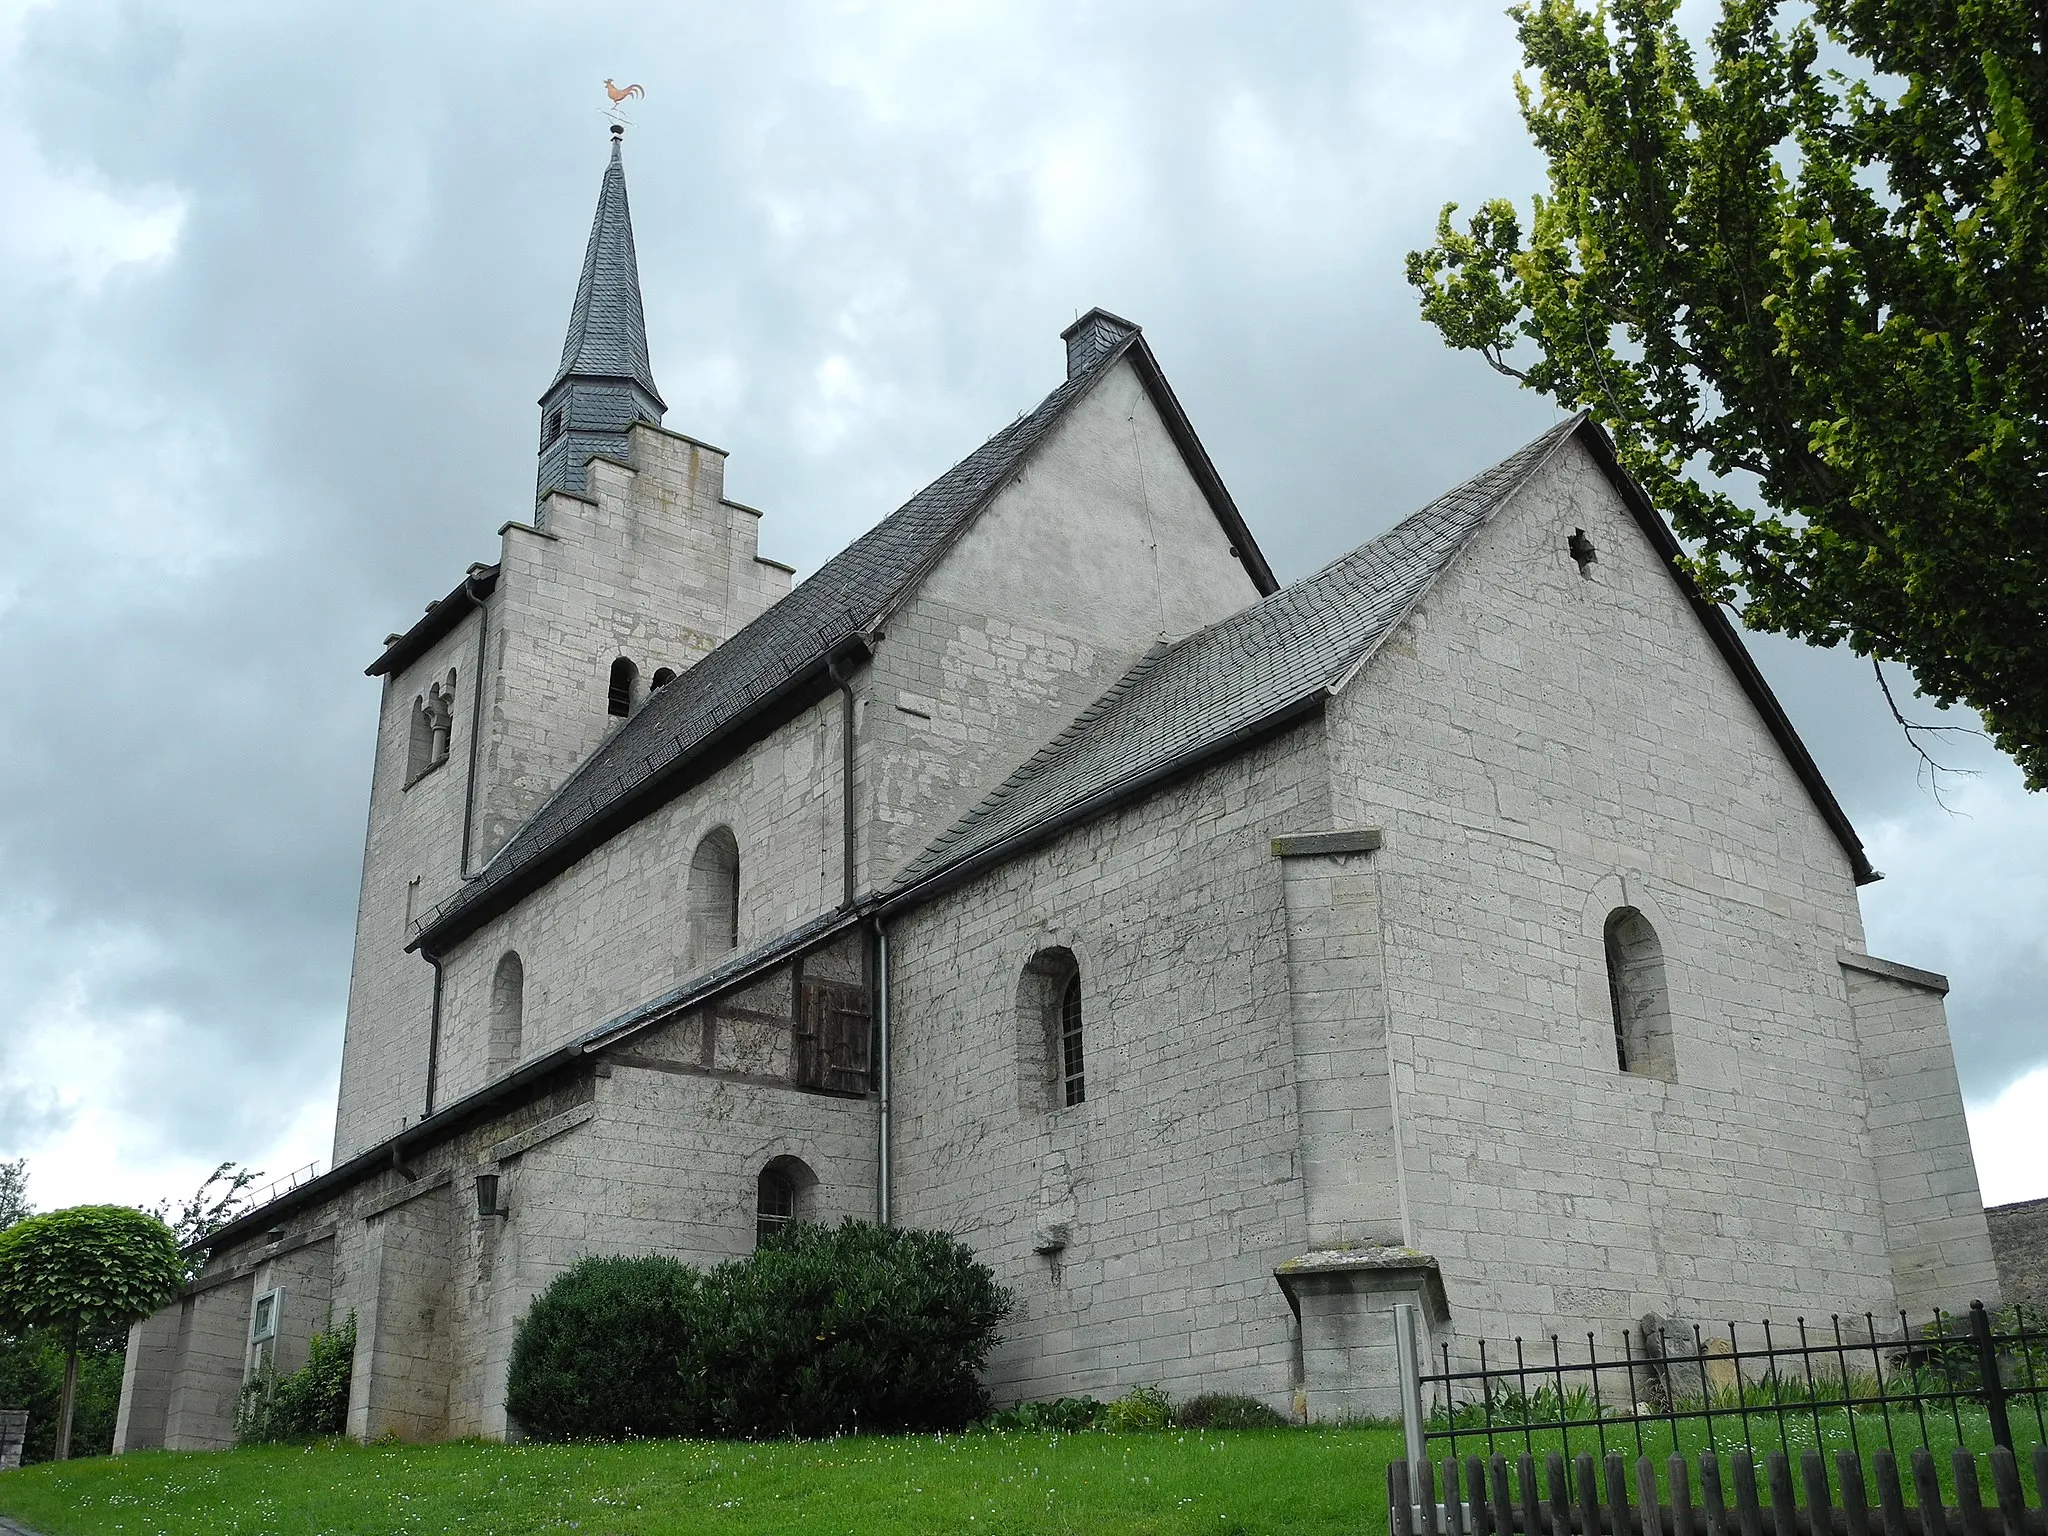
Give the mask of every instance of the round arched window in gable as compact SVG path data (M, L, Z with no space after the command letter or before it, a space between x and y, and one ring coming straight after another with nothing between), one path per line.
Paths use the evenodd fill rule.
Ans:
M1675 1082L1676 1066L1669 1001L1661 943L1650 921L1633 906L1613 910L1604 924L1604 943L1617 1063L1622 1071Z

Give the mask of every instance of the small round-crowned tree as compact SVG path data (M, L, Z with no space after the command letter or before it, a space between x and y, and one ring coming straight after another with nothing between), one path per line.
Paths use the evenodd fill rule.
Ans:
M185 1277L177 1242L170 1228L154 1216L123 1206L81 1206L28 1218L0 1232L0 1330L50 1329L66 1343L67 1355L55 1452L57 1459L67 1458L76 1392L80 1342L94 1335L121 1329L157 1310L177 1293Z

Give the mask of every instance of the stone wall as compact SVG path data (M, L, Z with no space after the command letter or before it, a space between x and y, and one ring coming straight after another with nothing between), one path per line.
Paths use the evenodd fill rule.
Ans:
M1870 1141L1894 1276L1895 1305L1918 1318L1938 1308L1960 1313L1975 1299L1996 1306L2000 1276L1978 1188L1969 1133L1945 1015L1946 978L1851 952L1839 957L1857 1029L1866 1091Z
M1384 849L1371 856L1380 911L1407 1243L1439 1258L1455 1330L1464 1339L1619 1331L1646 1312L1738 1318L1889 1309L1895 1290L1859 1044L1836 953L1860 946L1860 921L1848 860L1646 539L1584 451L1571 444L1504 510L1330 709L1334 825L1384 828ZM1619 1070L1602 935L1609 912L1639 910L1661 941L1677 1080ZM1583 577L1565 545L1576 528L1592 538L1598 558Z
M1017 1292L1018 1306L990 1368L990 1386L1004 1400L1085 1392L1107 1396L1149 1382L1177 1393L1250 1392L1283 1409L1291 1404L1295 1348L1290 1312L1273 1270L1304 1247L1285 909L1272 837L1325 823L1328 802L1317 726L1304 727L1026 855L905 917L892 930L892 1016L895 1039L895 1219L956 1232ZM1088 1096L1071 1107L1032 1080L1056 1069L1028 1008L1033 957L1053 947L1072 952L1080 971Z
M2022 1304L2032 1313L2037 1309L2048 1311L2048 1197L1993 1207L1986 1211L1990 1240L1994 1250L2001 1298L2007 1304Z
M887 623L866 688L862 745L873 774L864 789L863 881L878 886L1103 694L1155 641L1181 637L1242 608L1260 596L1128 361L1111 370L1068 415Z

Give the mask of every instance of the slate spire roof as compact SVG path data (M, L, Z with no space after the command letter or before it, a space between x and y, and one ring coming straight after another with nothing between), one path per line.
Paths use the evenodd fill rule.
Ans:
M622 162L621 138L614 135L580 275L559 368L549 390L572 375L632 380L666 410L652 376L631 218Z

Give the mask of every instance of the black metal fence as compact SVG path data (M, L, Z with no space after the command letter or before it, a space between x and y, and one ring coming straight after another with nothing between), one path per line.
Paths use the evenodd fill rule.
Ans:
M1865 1456L1881 1448L1896 1463L1901 1452L2024 1447L2048 1443L2048 1333L2041 1318L2017 1307L1993 1316L1978 1302L1964 1318L1939 1312L1917 1327L1901 1312L1895 1333L1868 1314L1848 1321L1836 1315L1819 1335L1801 1318L1792 1329L1730 1324L1711 1333L1697 1325L1675 1333L1662 1328L1624 1334L1619 1352L1603 1356L1590 1332L1582 1355L1553 1336L1534 1349L1518 1338L1509 1351L1478 1345L1476 1365L1457 1369L1445 1344L1438 1370L1419 1373L1421 1396L1432 1403L1425 1442L1455 1459L1461 1448L1557 1455L1567 1464L1580 1452L1592 1455L1744 1451L1793 1453L1837 1443Z
M1633 1482L1623 1454L1578 1454L1569 1472L1561 1451L1545 1457L1545 1487L1539 1489L1536 1458L1525 1451L1512 1466L1506 1456L1447 1458L1442 1463L1394 1461L1387 1470L1391 1536L1815 1536L2043 1536L2038 1490L2048 1485L2048 1445L2032 1449L2037 1507L2029 1509L2017 1457L2001 1445L1988 1455L1992 1485L1989 1501L1978 1478L1976 1454L1960 1447L1951 1452L1950 1487L1946 1491L1933 1453L1921 1446L1909 1456L1915 1504L1907 1506L1894 1454L1880 1447L1869 1458L1874 1488L1866 1483L1862 1459L1851 1449L1835 1453L1834 1489L1821 1451L1802 1452L1797 1489L1790 1457L1770 1452L1761 1490L1750 1451L1737 1448L1726 1460L1710 1450L1697 1456L1698 1498L1691 1489L1692 1462L1673 1454L1661 1470L1650 1455L1636 1457Z

